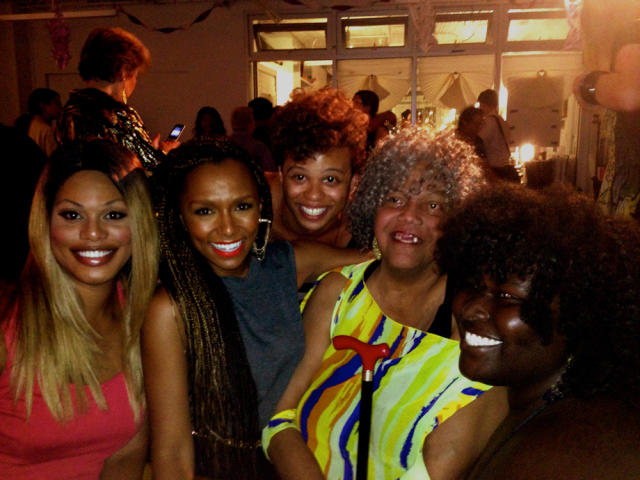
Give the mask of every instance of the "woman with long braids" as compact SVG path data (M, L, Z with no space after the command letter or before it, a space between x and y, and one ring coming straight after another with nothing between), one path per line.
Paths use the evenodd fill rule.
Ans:
M163 285L156 293L143 329L143 359L152 433L151 461L154 479L190 478L194 474L218 479L269 478L267 463L260 466L258 457L260 429L265 426L304 351L303 332L296 291L304 281L313 279L323 272L363 257L360 253L319 244L278 242L267 244L272 215L270 190L262 172L245 152L228 139L220 137L194 140L173 151L156 175L159 191L158 208L162 255L160 276Z

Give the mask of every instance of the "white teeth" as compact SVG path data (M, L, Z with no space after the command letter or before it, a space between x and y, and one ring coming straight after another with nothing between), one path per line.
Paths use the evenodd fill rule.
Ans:
M464 339L467 344L471 346L492 346L501 344L503 342L496 340L487 337L483 337L466 331Z
M77 254L83 257L90 258L101 258L105 256L110 254L113 250L98 251L92 250L88 250L90 251L78 251Z
M409 235L402 235L398 234L393 236L394 239L403 243L416 244L419 242L419 238L417 236Z
M228 244L222 244L214 243L210 244L212 245L218 250L225 252L229 252L237 250L242 244L243 240L240 240L240 241Z
M303 206L301 206L302 211L306 214L312 216L317 216L323 213L327 210L327 207L317 208L311 208Z

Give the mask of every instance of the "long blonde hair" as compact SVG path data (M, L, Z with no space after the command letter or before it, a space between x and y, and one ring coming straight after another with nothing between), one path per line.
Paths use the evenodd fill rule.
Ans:
M95 140L90 142L71 144L56 153L41 175L33 201L29 223L30 254L17 286L17 309L15 331L15 356L10 379L17 401L24 393L27 415L31 412L34 386L37 380L50 412L57 421L70 420L74 414L70 385L74 384L78 411L86 410L88 401L84 386L88 386L92 396L101 409L108 409L98 379L100 349L99 344L100 336L93 328L86 317L82 301L74 286L68 273L56 261L50 245L50 225L52 206L57 192L67 179L81 170L96 170L108 176L122 195L128 207L131 228L132 248L131 258L119 274L119 281L125 300L122 309L122 325L124 330L123 371L135 420L139 421L144 398L139 339L140 330L148 304L153 294L157 279L158 249L157 231L150 196L146 184L146 177L136 156L124 147L108 140ZM114 294L114 303L119 301ZM15 305L10 311L16 312Z

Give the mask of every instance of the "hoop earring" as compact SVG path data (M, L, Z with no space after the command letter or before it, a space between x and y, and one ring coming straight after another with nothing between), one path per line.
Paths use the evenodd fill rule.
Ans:
M252 247L252 250L260 262L264 260L266 253L266 249L269 237L270 230L271 220L260 218L258 223L266 223L266 230L264 238L264 242L262 247L257 247L257 238Z
M374 237L372 247L372 251L375 259L379 261L382 257L382 254L379 248L378 241L377 243L377 238Z

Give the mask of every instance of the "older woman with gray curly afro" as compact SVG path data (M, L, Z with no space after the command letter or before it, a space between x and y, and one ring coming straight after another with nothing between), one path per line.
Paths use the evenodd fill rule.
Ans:
M389 344L391 356L380 361L374 371L376 389L372 399L370 448L365 478L396 479L408 474L431 479L457 478L477 456L507 411L504 393L477 382L470 382L458 372L459 345L450 310L438 308L445 300L447 277L439 272L433 257L442 219L468 194L484 183L478 160L469 147L449 133L435 133L425 130L407 130L390 139L372 154L348 211L354 238L362 249L373 245L375 259L328 273L316 286L304 305L305 354L263 436L262 446L283 478L322 479L344 478L358 468L359 479L363 468L353 447L360 441L359 415L361 398L362 361L355 351L338 351L332 341L339 336L349 336L365 345Z
M376 150L370 158L367 167L355 192L353 200L347 208L346 213L349 219L354 240L360 248L371 248L373 237L373 229L377 209L384 201L388 193L400 187L419 164L422 169L421 179L432 189L436 189L444 195L444 210L449 211L459 204L461 200L485 182L482 169L472 148L465 143L456 139L452 131L436 132L430 129L416 128L403 130Z

